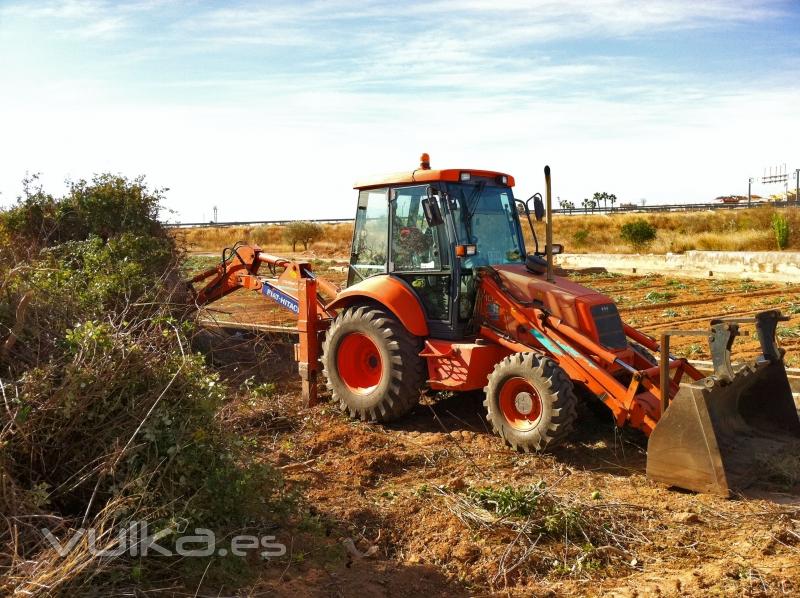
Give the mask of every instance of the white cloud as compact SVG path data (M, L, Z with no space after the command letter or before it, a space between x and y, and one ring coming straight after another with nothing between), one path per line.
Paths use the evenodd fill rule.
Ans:
M61 30L77 27L97 36L141 35L139 44L96 54L106 69L67 77L47 77L43 68L0 69L0 86L15 93L0 95L0 204L10 201L26 171L42 170L46 184L56 190L65 177L87 177L102 171L147 174L153 183L170 187L169 201L185 221L209 216L211 205L219 204L221 219L351 216L353 210L352 181L364 175L413 167L420 152L430 151L435 166L495 168L516 174L521 195L541 189L541 167L548 161L554 169L556 194L577 201L600 189L614 192L624 201L707 200L719 194L736 192L765 165L787 161L800 134L800 88L795 80L800 64L791 65L784 75L768 72L761 80L745 82L723 72L710 81L702 74L678 71L636 55L605 56L602 39L773 18L785 6L779 2L653 0L631 3L620 0L539 2L433 0L409 5L346 1L273 4L210 10L196 3L192 17L145 21L159 3L56 2L39 5L38 11L21 17L18 4L2 10L0 20L50 20ZM595 39L595 51L563 58L549 40ZM189 74L168 79L148 76L159 71L164 57L185 65ZM205 67L227 51L219 68ZM126 79L128 68L148 72ZM267 58L253 59L253 53L263 50Z

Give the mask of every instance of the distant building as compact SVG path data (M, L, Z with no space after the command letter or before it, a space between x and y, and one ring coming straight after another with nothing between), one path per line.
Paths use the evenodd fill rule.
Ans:
M747 197L734 195L727 196L721 196L716 198L716 200L726 204L736 204L743 200L747 201Z

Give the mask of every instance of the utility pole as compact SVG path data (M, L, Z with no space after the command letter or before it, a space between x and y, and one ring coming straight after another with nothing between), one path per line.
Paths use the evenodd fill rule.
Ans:
M751 177L748 180L748 207L751 207L751 189L754 179L755 178Z
M215 224L218 222L218 210L217 206L213 206L213 220Z
M796 202L800 202L800 168L795 170L796 178L796 189L795 200Z

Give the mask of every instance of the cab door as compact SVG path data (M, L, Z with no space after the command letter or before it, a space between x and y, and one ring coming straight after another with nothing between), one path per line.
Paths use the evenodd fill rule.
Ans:
M427 197L428 187L423 185L391 189L390 198L390 231L389 272L408 283L420 300L427 317L432 336L446 337L451 335L452 277L445 224L430 226L426 220L422 205L423 198Z

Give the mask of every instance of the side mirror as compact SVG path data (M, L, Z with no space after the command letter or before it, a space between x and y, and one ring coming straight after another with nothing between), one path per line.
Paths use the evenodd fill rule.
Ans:
M551 244L551 254L554 255L558 255L563 253L564 252L564 248L563 244L558 244L555 243Z
M544 219L545 213L545 209L543 201L541 194L537 193L532 197L534 204L534 216L536 221L540 222Z
M427 197L422 199L421 204L428 226L433 227L443 224L443 219L439 205L435 198L430 195Z

